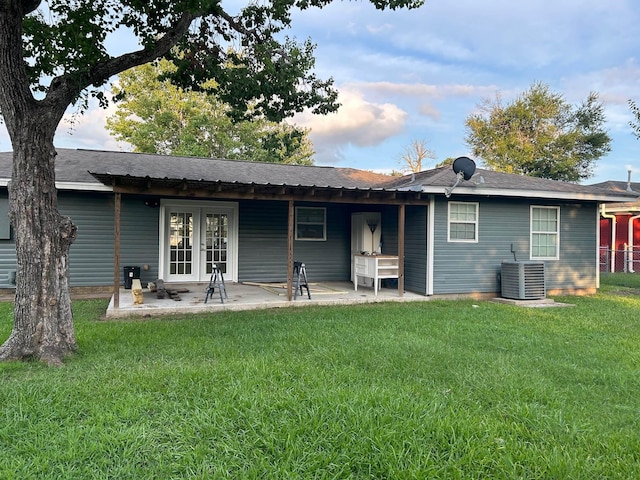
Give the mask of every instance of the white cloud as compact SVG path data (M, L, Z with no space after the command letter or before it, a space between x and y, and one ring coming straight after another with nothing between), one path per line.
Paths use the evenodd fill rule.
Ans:
M99 150L122 151L120 150L128 151L133 150L131 146L125 142L119 142L113 137L109 133L106 129L106 121L107 117L115 113L116 107L113 103L110 103L107 109L100 108L95 102L91 102L90 109L82 113L78 113L71 109L65 114L56 131L56 135L54 141L55 146L61 148L82 148Z
M107 109L100 108L95 101L91 101L88 110L81 113L72 107L70 107L57 128L54 139L54 145L59 148L76 148L100 150L131 151L132 147L125 142L119 142L109 134L106 128L106 118L114 113L116 107L111 103ZM9 152L12 148L6 128L3 124L0 133L0 150Z
M366 100L362 93L356 90L347 88L340 90L339 99L341 106L337 112L323 116L313 115L308 112L297 115L293 118L293 122L299 126L311 129L310 136L316 150L317 163L339 163L343 158L343 149L349 146L366 147L377 145L402 131L407 120L407 113L396 105L389 103L376 103Z

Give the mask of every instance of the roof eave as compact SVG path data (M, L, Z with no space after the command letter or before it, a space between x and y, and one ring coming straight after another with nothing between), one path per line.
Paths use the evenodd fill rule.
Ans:
M538 190L515 189L485 188L476 186L474 187L456 187L451 194L451 197L458 195L465 195L507 197L535 198L565 200L594 201L604 203L614 202L612 203L633 202L639 198L635 195L616 195L600 194L581 192L561 192ZM445 187L439 186L425 186L421 189L423 193L445 195Z
M104 183L80 182L70 182L56 181L55 183L57 190L84 191L88 191L109 192L113 191L112 187L102 184ZM11 181L11 178L0 178L0 187L8 187Z

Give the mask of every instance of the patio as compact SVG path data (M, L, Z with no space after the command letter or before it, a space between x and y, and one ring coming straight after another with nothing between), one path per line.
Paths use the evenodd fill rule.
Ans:
M143 304L134 304L132 291L121 288L119 295L119 308L115 310L113 296L106 311L106 318L117 318L133 316L152 316L165 314L213 312L227 310L245 310L271 308L296 307L311 305L330 305L368 303L395 301L428 301L430 297L408 292L400 297L397 289L383 288L378 290L378 295L375 297L373 288L360 286L355 292L352 282L328 282L324 283L310 283L311 300L307 296L306 292L302 295L298 295L296 300L287 301L285 284L258 284L226 283L228 297L222 304L217 289L205 304L207 283L175 284L167 284L167 288L179 291L180 300L176 301L168 297L160 300L155 293L143 288Z

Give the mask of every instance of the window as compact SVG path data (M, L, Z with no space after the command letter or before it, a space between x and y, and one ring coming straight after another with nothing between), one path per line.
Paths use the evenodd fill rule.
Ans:
M322 241L326 240L326 209L317 207L296 207L295 240L316 241Z
M531 250L530 255L531 259L547 259L554 260L559 258L559 235L560 211L559 207L541 207L531 206L530 221L531 241L530 239Z
M0 198L0 239L11 239L11 231L9 217L9 203L8 198Z
M454 202L449 202L448 223L448 241L453 242L478 242L477 230L478 224L478 211L479 207L478 203Z

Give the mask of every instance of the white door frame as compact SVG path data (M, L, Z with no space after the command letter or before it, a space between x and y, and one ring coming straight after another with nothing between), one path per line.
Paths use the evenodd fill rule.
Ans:
M159 277L168 282L203 282L209 280L207 273L201 271L205 262L201 260L201 237L201 226L204 215L209 212L224 213L228 214L228 256L227 271L225 275L225 281L237 282L238 278L238 212L239 208L237 202L207 201L172 199L161 199L159 225ZM194 247L192 253L192 275L170 275L169 264L170 255L169 248L169 211L174 208L178 208L193 214L193 239Z

